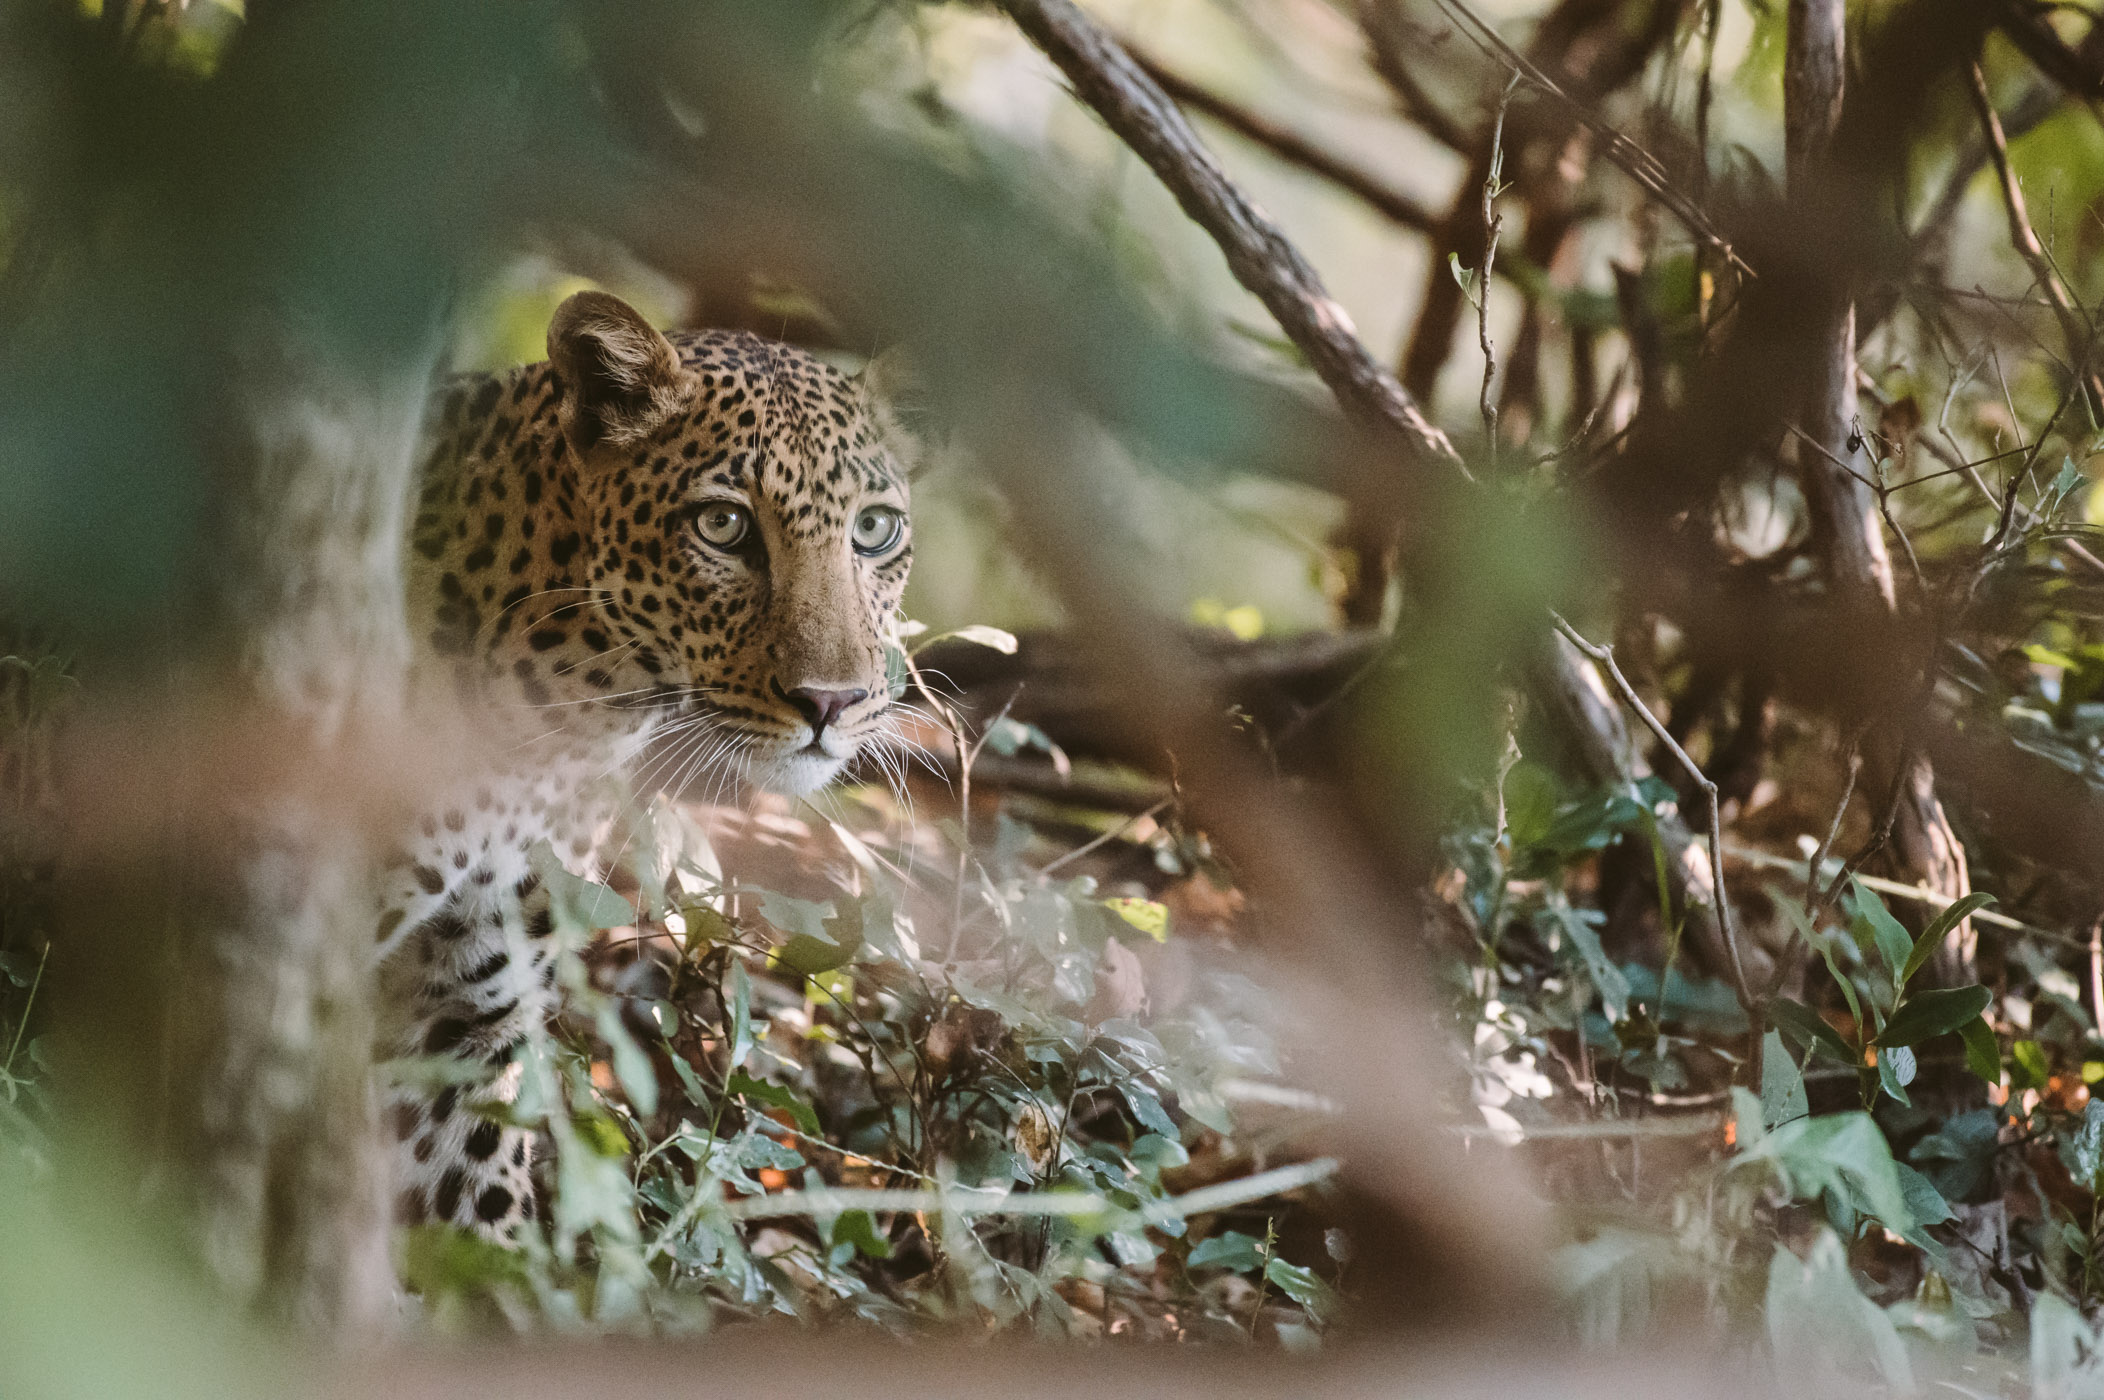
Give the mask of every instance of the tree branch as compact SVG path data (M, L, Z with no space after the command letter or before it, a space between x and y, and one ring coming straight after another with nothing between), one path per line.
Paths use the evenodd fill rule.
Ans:
M1763 1019L1761 1000L1753 995L1730 907L1724 876L1720 790L1649 709L1616 664L1611 646L1591 644L1563 618L1552 613L1557 633L1604 670L1622 703L1644 723L1706 795L1708 807L1709 855L1714 903L1738 1002L1759 1029Z
M1211 119L1282 160L1325 179L1397 225L1421 233L1431 233L1439 226L1439 217L1412 196L1390 185L1384 178L1325 149L1292 129L1254 112L1163 66L1159 61L1126 42L1133 61L1176 103Z
M2104 97L2104 69L2100 69L2088 37L2080 50L2070 47L2046 22L2042 13L2018 0L1989 0L1999 28L2016 48L2029 58L2040 72L2074 96L2093 102ZM2090 36L2098 35L2094 26Z
M2023 193L2011 164L2006 136L1977 61L1969 69L1969 91L1996 174L2008 224L2011 243L2032 274L2051 307L2065 337L2071 362L2079 361L2093 336L2030 222ZM2097 411L2104 412L2104 381L2093 371L2083 376L2083 385Z
M1237 188L1197 137L1181 111L1129 53L1070 0L1002 0L1014 23L1064 72L1079 97L1160 177L1188 215L1215 239L1238 282L1259 298L1355 421L1369 427L1392 430L1415 455L1466 477L1466 470L1446 435L1430 422L1393 376L1365 350L1348 315L1328 294L1317 273L1270 218Z
M1418 40L1406 31L1408 21L1397 7L1382 0L1358 0L1357 17L1367 41L1370 65L1394 94L1404 117L1449 149L1467 156L1475 144L1475 137L1435 102L1404 60L1405 49Z

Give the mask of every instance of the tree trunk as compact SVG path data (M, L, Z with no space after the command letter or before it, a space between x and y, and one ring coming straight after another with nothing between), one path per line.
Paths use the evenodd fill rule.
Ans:
M375 369L342 362L282 327L264 327L239 358L214 444L219 479L217 622L232 650L228 701L294 750L261 770L293 779L238 788L210 814L228 857L190 919L187 940L204 962L211 997L201 1017L196 1175L203 1256L231 1293L259 1312L339 1336L371 1332L384 1318L394 1283L386 1243L391 1194L374 1082L373 849L355 805L296 778L326 768L329 755L384 741L402 719L408 647L401 588L400 543L430 362Z
M1836 285L1815 326L1808 356L1812 368L1801 420L1799 470L1815 513L1815 530L1825 545L1829 583L1844 605L1863 614L1894 615L1898 605L1894 572L1875 495L1865 479L1872 467L1857 434L1855 311L1851 288ZM1843 111L1846 59L1845 0L1790 0L1785 75L1787 177L1790 199L1804 210L1835 209L1828 158ZM1897 806L1885 863L1894 875L1955 899L1970 891L1965 854L1937 798L1929 760L1910 751L1903 734L1887 732L1867 743L1864 790L1875 801L1891 793ZM1951 932L1933 967L1933 975L1947 984L1971 980L1975 936L1969 919ZM1882 823L1884 811L1873 812L1873 824Z

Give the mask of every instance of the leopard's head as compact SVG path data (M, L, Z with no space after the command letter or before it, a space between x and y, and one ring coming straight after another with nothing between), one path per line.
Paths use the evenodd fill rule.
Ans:
M621 690L640 690L676 710L658 740L671 774L725 774L776 791L800 795L828 782L891 728L887 641L913 556L904 439L867 376L849 377L804 352L745 333L662 334L617 297L587 291L568 298L551 321L547 345L559 382L556 415L576 472L591 603L610 645L596 671Z

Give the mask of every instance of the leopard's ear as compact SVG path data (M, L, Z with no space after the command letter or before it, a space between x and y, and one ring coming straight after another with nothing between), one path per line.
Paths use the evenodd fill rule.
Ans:
M862 370L853 377L864 410L876 428L879 437L889 446L909 475L916 474L925 452L917 434L905 424L905 415L910 409L910 397L921 386L917 368L903 348L894 347L885 349L868 360Z
M895 407L920 386L916 368L903 347L894 346L885 349L872 356L854 378L866 401L887 408Z
M555 312L548 329L548 354L563 384L558 416L562 432L580 458L599 445L623 447L646 438L682 407L690 389L673 345L632 307L617 297L598 291L581 291L567 298Z

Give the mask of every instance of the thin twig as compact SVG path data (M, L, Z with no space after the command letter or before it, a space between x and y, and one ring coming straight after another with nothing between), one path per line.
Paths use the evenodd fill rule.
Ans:
M1085 1217L1117 1211L1116 1204L1094 1193L1026 1192L953 1185L940 1189L822 1187L772 1193L717 1203L722 1218L735 1221L838 1214L847 1210L944 1212L965 1215ZM1184 1219L1304 1188L1333 1176L1340 1166L1335 1158L1320 1158L1193 1190L1142 1206L1149 1220Z
M1039 870L1040 876L1049 875L1055 870L1100 848L1119 837L1142 821L1153 817L1168 807L1173 799L1163 799L1144 811L1133 815L1080 846L1049 862Z
M1819 900L1818 907L1823 909L1832 905L1848 882L1876 855L1889 843L1905 798L1908 772L1917 755L1902 750L1889 793L1882 822L1871 838L1857 854L1844 863Z
M1843 791L1826 834L1808 865L1804 903L1804 911L1809 919L1816 911L1819 895L1818 871L1822 869L1838 836L1855 789L1863 764L1861 752L1861 733L1849 745L1847 772Z
M1716 228L1705 211L1672 185L1670 174L1657 158L1596 115L1586 104L1564 91L1555 81L1500 36L1495 28L1463 0L1439 0L1440 5L1461 21L1465 33L1496 60L1561 105L1601 140L1601 155L1624 172L1679 221L1690 233L1750 279L1755 273Z
M1497 367L1495 350L1489 327L1490 287L1502 225L1502 215L1496 209L1496 199L1502 191L1503 137L1510 104L1520 80L1517 72L1508 80L1498 103L1492 131L1486 178L1482 190L1482 212L1486 234L1485 249L1476 286L1479 341L1485 360L1479 395L1479 410L1486 429L1486 452L1494 466L1498 448L1498 411L1492 393Z
M1709 854L1713 884L1713 898L1719 925L1731 964L1735 992L1743 1009L1758 1022L1758 1003L1749 986L1725 884L1721 830L1720 794L1717 786L1688 754L1642 700L1616 663L1611 645L1590 643L1557 613L1551 612L1555 628L1564 638L1604 670L1625 706L1649 729L1704 792L1708 802Z
M1886 896L1927 905L1934 912L1939 912L1956 902L1958 898L1924 885L1910 884L1880 876L1856 874L1853 880ZM2032 924L1989 909L1972 911L1968 918L1990 925L2068 947L2086 948L2086 939ZM1812 878L1809 863L1735 842L1727 842L1727 854L1742 863L1783 872L1793 880L1804 881Z
M4 1064L0 1064L0 1076L10 1075L33 1009L51 946L47 941L40 955L38 965L33 979Z
M2011 243L2031 271L2060 324L2071 355L2093 337L2083 325L2074 304L2028 218L2024 197L2011 165L2006 137L1978 62L1969 67L1969 92L1988 144L2008 220ZM2095 406L2104 405L2104 385L2091 380L2086 384Z

